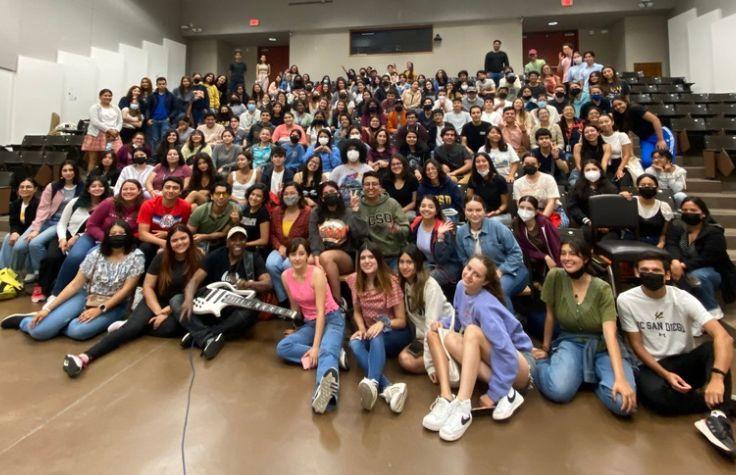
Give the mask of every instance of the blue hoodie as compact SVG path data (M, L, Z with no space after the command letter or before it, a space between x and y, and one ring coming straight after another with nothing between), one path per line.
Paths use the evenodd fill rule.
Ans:
M486 394L496 403L509 392L517 375L518 369L518 357L517 352L531 352L533 346L529 337L524 331L521 324L509 310L498 299L485 289L473 296L466 295L464 284L461 280L457 285L454 298L453 305L456 310L455 330L458 331L471 325L479 326L491 346L490 359L488 363L491 369L491 377ZM448 328L451 320L448 316L440 320L444 328Z

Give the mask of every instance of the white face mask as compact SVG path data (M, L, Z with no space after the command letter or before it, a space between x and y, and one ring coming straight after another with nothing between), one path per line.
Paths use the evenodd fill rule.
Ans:
M320 145L327 145L329 141L329 138L323 136L318 138L318 143L319 141Z
M518 212L518 216L525 222L526 222L534 218L536 214L536 212L532 210L524 209L519 209Z
M361 138L360 134L351 134L350 137L350 139L353 139L360 140Z
M596 182L600 179L601 175L600 171L596 170L589 170L584 173L584 177L589 181L592 182Z
M477 170L479 175L482 177L486 177L490 172L490 170L488 169L486 170Z
M347 158L350 162L355 162L359 160L359 155L360 157L359 151L355 150L348 150L346 154Z

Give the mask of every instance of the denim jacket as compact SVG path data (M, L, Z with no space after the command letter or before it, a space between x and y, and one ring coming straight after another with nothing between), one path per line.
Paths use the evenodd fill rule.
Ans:
M524 264L522 250L510 230L500 222L484 217L479 237L482 253L492 259L502 273L516 275ZM475 254L475 242L470 230L470 224L466 223L458 228L456 237L457 253L464 264Z

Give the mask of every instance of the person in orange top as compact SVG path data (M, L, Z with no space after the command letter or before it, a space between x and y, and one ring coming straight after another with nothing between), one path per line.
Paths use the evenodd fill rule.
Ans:
M388 114L387 128L388 132L392 135L396 134L400 127L406 126L407 121L403 103L399 98L395 103L393 111Z

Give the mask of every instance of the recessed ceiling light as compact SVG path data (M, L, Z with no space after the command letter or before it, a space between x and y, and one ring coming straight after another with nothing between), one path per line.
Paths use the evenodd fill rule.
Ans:
M558 22L556 21L552 21L548 22L549 27L550 26L554 26L558 25Z
M273 37L269 37L268 40L272 42L278 41L277 40L277 38Z

